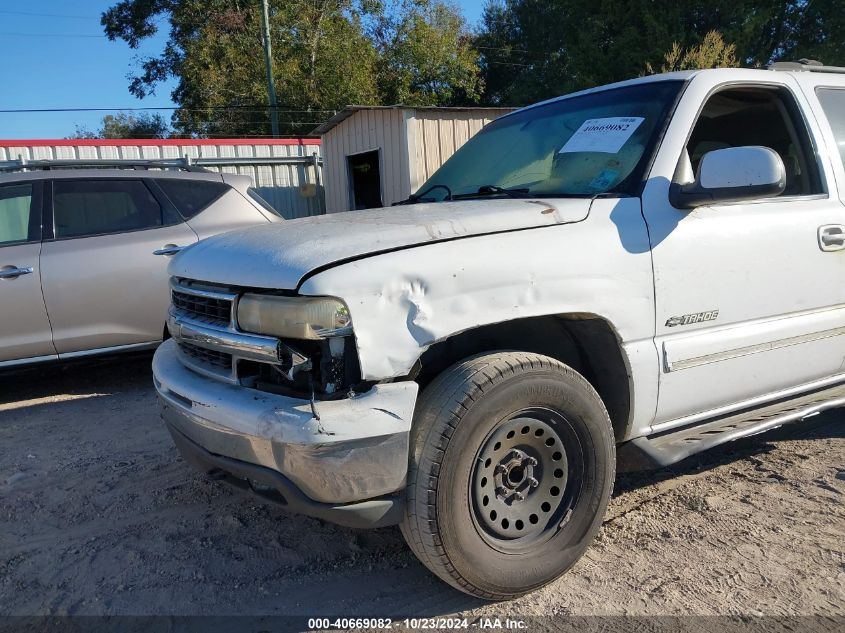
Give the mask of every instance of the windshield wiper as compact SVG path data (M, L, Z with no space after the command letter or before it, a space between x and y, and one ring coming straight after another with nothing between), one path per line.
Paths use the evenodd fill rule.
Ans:
M505 188L495 185L482 185L476 193L460 194L453 196L454 199L466 199L476 197L500 194L506 195L510 197L517 198L529 193L529 188Z
M447 185L441 184L436 184L429 187L423 191L416 194L413 194L406 199L395 203L392 206L412 204L419 202L435 202L436 200L432 198L424 198L423 196L431 191L441 188L446 190L447 194L444 200L449 200L453 199L452 191Z

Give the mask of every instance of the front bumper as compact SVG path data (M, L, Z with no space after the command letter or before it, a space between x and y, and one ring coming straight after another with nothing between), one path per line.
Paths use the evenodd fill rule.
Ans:
M169 428L210 455L261 468L280 474L312 501L324 504L347 504L389 495L403 489L407 471L410 429L418 388L413 381L376 385L367 393L339 400L315 402L319 419L313 416L309 401L258 391L200 375L186 368L178 359L176 342L170 339L159 347L153 361L153 372L163 417Z
M306 496L284 476L274 470L210 453L173 428L168 426L175 444L185 460L216 479L222 479L242 489L250 489L261 497L280 504L290 511L323 519L342 525L359 528L374 528L398 524L401 520L404 507L404 497L399 495L346 504L326 504L316 502Z

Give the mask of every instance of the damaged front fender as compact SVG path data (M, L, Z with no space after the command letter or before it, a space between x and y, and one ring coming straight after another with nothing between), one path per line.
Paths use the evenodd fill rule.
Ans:
M656 360L653 352L654 296L649 244L638 198L596 199L588 216L583 221L425 245L357 260L321 272L306 280L300 289L301 294L341 296L350 308L363 379L378 381L408 375L424 351L433 344L474 328L530 317L579 313L597 314L612 324L622 343L631 371L653 372ZM640 403L647 410L657 391L641 396ZM641 383L648 386L654 382L648 378Z

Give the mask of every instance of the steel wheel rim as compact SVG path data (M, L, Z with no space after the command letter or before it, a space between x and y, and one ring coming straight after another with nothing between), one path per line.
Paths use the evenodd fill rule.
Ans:
M544 408L528 408L516 412L499 422L481 444L475 458L469 482L469 495L474 523L481 537L494 548L505 553L519 553L551 539L565 527L580 492L584 461L580 443L571 424L558 412Z

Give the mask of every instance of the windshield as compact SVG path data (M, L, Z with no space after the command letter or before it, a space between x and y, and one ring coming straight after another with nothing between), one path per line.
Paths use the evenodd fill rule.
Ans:
M539 106L493 121L449 158L419 189L415 199L432 200L473 197L477 195L548 196L590 196L603 193L635 193L661 130L682 84L678 81L661 81L601 91Z

